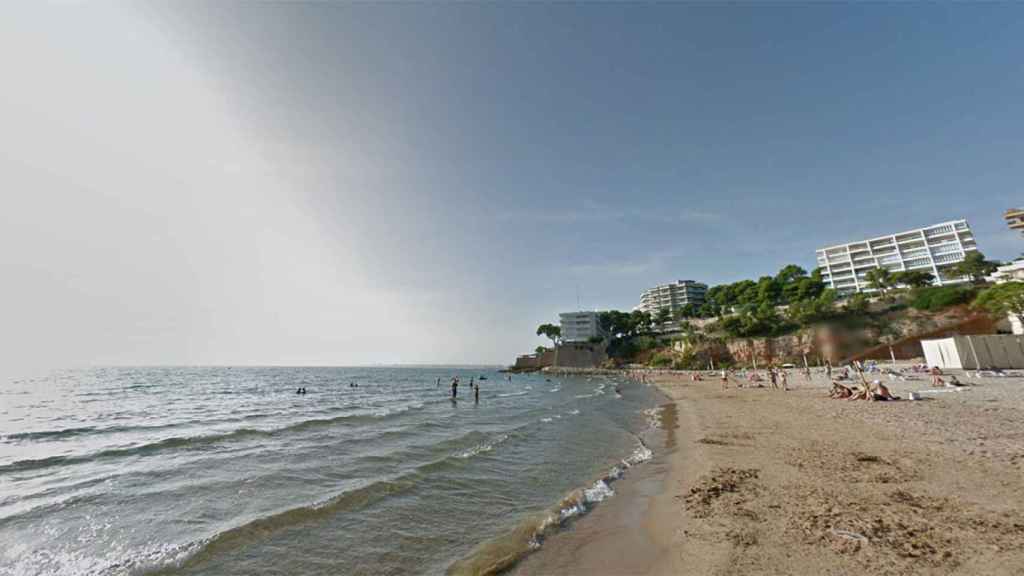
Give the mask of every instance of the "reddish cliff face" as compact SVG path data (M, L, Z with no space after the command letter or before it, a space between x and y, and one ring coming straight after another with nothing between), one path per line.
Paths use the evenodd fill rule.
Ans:
M997 331L998 323L986 315L975 313L961 305L936 314L908 309L892 312L872 321L855 327L839 324L824 324L803 329L793 334L771 338L753 338L733 339L701 346L692 352L699 356L746 366L756 364L760 366L790 362L801 366L805 355L808 363L815 366L828 360L834 364L855 359L890 359L890 348L897 359L903 360L924 357L919 340L944 337L954 334L991 334Z

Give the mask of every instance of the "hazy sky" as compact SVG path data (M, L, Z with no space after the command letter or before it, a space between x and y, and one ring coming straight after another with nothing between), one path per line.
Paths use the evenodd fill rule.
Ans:
M812 268L816 247L963 217L973 226L982 252L1006 260L1024 251L1024 241L1004 228L1001 211L1024 202L1024 6L935 6L487 5L188 3L45 6L26 1L0 7L0 359L6 367L96 364L357 364L383 362L508 362L540 343L534 327L576 306L577 288L584 308L631 308L645 287L683 277L715 284L770 273L789 262Z

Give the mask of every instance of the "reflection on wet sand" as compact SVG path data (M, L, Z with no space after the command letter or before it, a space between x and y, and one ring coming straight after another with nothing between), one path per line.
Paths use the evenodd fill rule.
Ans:
M672 402L661 405L658 411L659 427L666 431L666 441L665 448L670 449L676 445L676 435L675 431L678 427L677 412L677 408L676 403Z

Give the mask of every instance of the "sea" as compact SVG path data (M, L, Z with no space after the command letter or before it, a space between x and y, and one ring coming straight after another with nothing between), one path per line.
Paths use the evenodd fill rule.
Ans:
M0 576L71 575L280 575L494 574L505 570L614 495L616 482L653 456L646 440L660 396L653 387L607 375L506 374L488 367L295 368L291 367L120 367L54 371L44 376L0 383ZM450 381L459 378L458 397L452 400ZM478 403L469 381L479 384Z

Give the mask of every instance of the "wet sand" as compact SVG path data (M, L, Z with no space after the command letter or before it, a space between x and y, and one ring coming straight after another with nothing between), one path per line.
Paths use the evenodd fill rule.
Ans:
M829 400L823 374L809 382L796 373L790 376L790 392L756 388L722 390L719 381L692 382L687 374L655 375L657 385L672 399L674 425L663 426L664 444L644 472L615 486L617 495L544 544L544 548L516 568L515 574L1020 574L1024 573L1024 378L960 379L974 384L964 391L928 393L924 401L874 402ZM926 376L918 380L885 382L898 396L931 388Z

